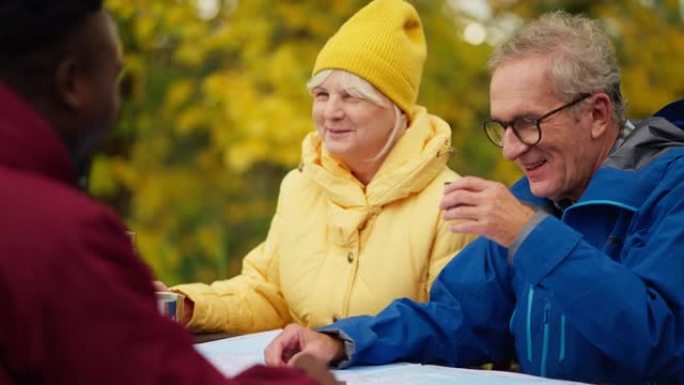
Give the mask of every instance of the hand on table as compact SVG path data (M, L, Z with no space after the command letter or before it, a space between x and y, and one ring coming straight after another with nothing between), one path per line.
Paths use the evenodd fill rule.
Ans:
M265 360L266 364L270 366L294 366L299 363L303 359L307 362L303 356L309 356L322 362L327 365L344 357L344 346L343 341L323 333L319 333L299 325L294 324L290 324L267 346L264 352Z
M322 385L339 385L339 383L329 369L327 363L307 353L301 353L292 358L289 363L292 367L303 370L307 375L311 377Z
M475 177L470 176L459 179L445 186L443 198L440 207L443 211L443 219L455 221L449 229L453 232L468 233L483 236L505 247L510 247L526 224L531 220L535 213L533 209L519 201L503 184Z

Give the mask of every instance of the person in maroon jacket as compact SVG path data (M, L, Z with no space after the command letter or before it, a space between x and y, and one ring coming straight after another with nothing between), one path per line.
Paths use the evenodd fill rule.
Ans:
M254 367L231 380L225 378L194 350L191 336L178 324L158 314L150 271L135 254L121 221L114 212L99 204L77 188L78 177L86 172L93 149L115 121L119 104L118 79L122 65L114 23L102 7L102 0L3 0L0 4L0 384L310 384L335 382L326 368L308 358L300 364L311 376L299 369Z

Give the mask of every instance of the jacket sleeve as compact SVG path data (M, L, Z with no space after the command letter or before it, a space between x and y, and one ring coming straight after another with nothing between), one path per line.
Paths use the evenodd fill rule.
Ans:
M505 261L505 250L482 237L463 249L457 258L451 260L443 270L433 285L429 302L419 303L406 299L396 300L375 317L362 316L344 319L319 330L326 332L336 332L351 342L350 355L350 364L382 364L397 361L406 361L456 366L467 366L490 362L503 362L511 358L512 341L508 331L508 322L513 308L514 296L508 282L510 268Z
M19 277L32 277L20 282L10 277L0 280L0 305L11 310L12 317L2 317L2 362L0 370L7 369L10 377L18 381L46 379L52 384L161 384L257 384L264 378L282 376L282 384L313 384L312 380L299 371L259 368L247 372L232 380L224 377L194 350L190 333L172 320L160 315L157 309L149 270L134 254L123 228L114 215L99 213L80 221L79 226L44 232L41 241L50 245L50 254L36 253L22 264L30 267Z
M680 180L665 187L661 186L650 195L659 199L650 212L635 212L641 218L631 223L631 233L623 247L619 261L614 261L600 250L589 244L582 236L557 219L549 217L540 223L527 237L514 257L514 267L528 281L548 288L566 316L569 324L579 331L589 342L620 366L628 367L646 378L660 376L684 378L684 276L684 182L684 173L680 170L669 177ZM542 258L538 250L545 250Z
M274 368L261 365L256 365L246 370L235 377L233 382L226 385L315 385L319 383L311 378L303 374L300 370L291 368Z
M244 333L280 328L292 321L287 304L281 293L278 269L280 228L282 219L279 210L276 210L266 240L254 249L244 258L241 274L230 279L215 282L209 285L201 283L185 284L170 288L188 297L194 302L194 311L188 327L196 331L218 331ZM282 193L279 198L278 207L281 206Z

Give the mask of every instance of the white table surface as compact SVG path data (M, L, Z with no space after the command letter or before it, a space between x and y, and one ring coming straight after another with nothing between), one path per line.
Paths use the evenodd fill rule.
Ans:
M486 370L463 369L447 367L406 363L398 363L389 365L352 367L344 370L334 370L335 377L349 385L384 385L393 384L434 385L438 384L471 385L485 384L490 385L504 384L509 385L559 385L578 384L570 382L548 379L516 373ZM227 376L231 377L253 365L264 363L263 350L272 339L278 334L280 330L269 331L196 344L195 349L205 357L220 371Z

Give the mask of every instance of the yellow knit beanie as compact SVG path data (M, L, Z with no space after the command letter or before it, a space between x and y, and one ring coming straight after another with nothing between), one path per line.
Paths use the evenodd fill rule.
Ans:
M426 56L426 46L420 18L413 6L402 0L374 0L356 13L329 39L317 57L313 71L313 76L324 69L341 69L357 75L369 82L396 104L401 110L410 115L411 108L415 104L422 75L423 64Z

